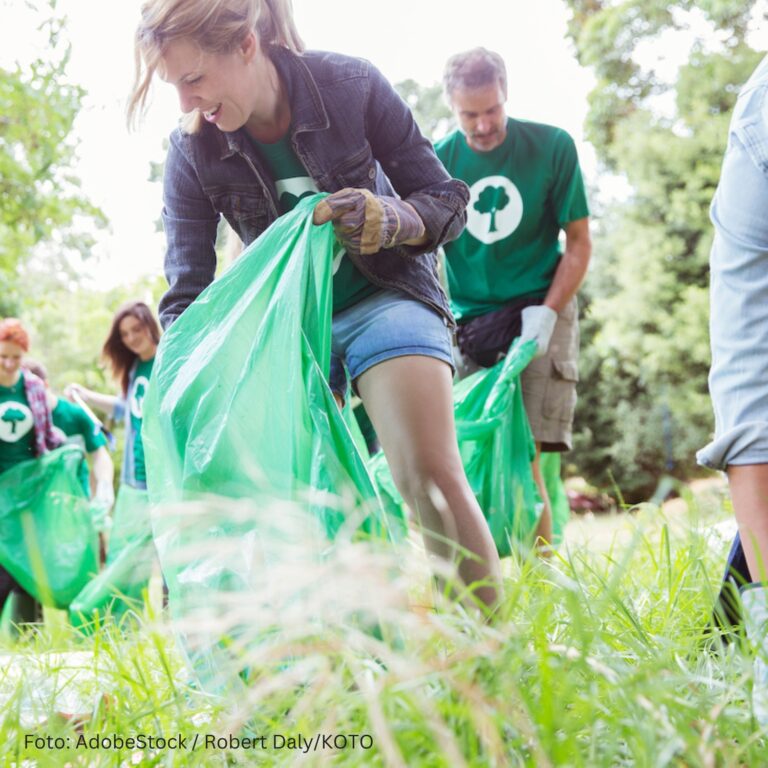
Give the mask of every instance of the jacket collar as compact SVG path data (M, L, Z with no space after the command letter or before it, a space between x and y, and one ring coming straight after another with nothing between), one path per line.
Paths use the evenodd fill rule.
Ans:
M290 132L292 137L303 132L325 130L330 127L330 121L317 85L306 62L301 55L296 54L285 47L272 45L268 48L268 53L286 90L291 106L291 121ZM243 151L244 145L249 145L244 127L234 132L223 132L213 128L216 132L222 160Z

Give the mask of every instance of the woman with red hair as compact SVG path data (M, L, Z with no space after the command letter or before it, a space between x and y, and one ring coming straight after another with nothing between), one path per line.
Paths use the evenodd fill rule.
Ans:
M29 350L29 335L18 319L6 318L0 322L0 475L20 462L38 457L61 444L64 440L53 428L44 385L38 377L21 367L22 358ZM40 618L40 608L33 598L25 592L10 574L0 564L0 612L11 592L16 593L17 607L15 621L20 622L33 621Z

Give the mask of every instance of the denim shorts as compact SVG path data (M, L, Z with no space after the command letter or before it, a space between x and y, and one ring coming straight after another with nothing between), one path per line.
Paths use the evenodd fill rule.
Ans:
M425 304L395 290L384 289L335 315L332 322L332 351L329 383L333 392L345 397L347 386L347 372L354 388L356 379L373 366L386 360L402 356L415 355L431 357L444 361L453 369L452 348L452 335L443 317Z
M710 322L712 361L709 381L715 416L714 440L696 455L700 464L721 470L730 465L759 464L768 463L768 218L765 211L768 206L768 60L767 56L740 95L731 123L729 138L720 179L711 210L715 233L710 259Z

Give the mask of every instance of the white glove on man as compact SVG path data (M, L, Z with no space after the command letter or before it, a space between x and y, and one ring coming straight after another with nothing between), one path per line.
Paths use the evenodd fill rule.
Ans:
M521 341L536 340L537 344L537 351L535 357L541 357L547 352L558 315L554 310L544 305L533 305L523 309L521 315L522 320Z

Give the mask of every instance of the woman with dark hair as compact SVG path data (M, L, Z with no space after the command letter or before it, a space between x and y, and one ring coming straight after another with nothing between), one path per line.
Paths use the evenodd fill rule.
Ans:
M45 386L39 378L22 367L22 358L30 350L28 333L19 320L11 317L0 321L0 474L24 461L36 458L63 443L63 436L53 429L50 410L47 403ZM35 621L41 618L40 605L15 580L4 568L0 565L0 613L12 592L16 594L15 622Z
M157 348L160 338L160 328L149 307L141 301L132 301L122 306L115 315L107 338L102 349L102 356L110 364L113 377L121 386L121 397L97 393L76 384L68 386L68 393L75 393L91 406L116 419L124 419L126 431L126 441L120 482L136 488L146 489L146 471L141 431L144 398L146 394Z

